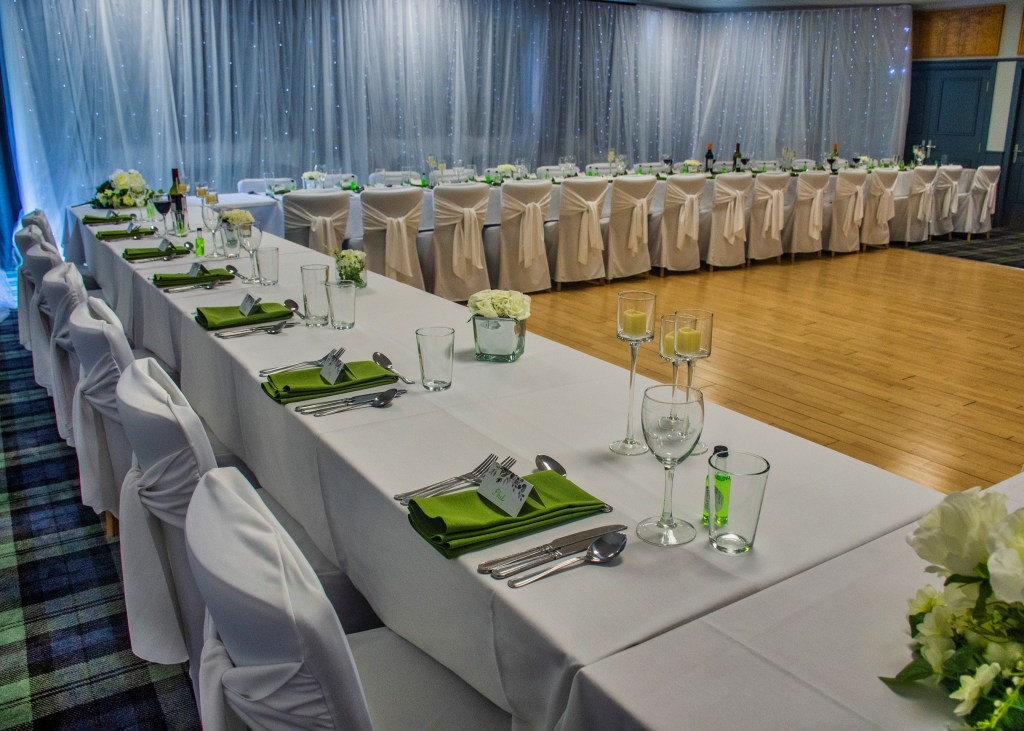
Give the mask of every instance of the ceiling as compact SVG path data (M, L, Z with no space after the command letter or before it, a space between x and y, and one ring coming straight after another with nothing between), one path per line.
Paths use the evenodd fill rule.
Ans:
M998 0L875 0L871 2L856 3L849 0L776 0L769 2L765 0L609 0L629 4L660 6L707 12L725 10L748 10L757 9L761 10L808 7L842 7L870 5L893 5L908 4L917 9L931 9L991 5Z

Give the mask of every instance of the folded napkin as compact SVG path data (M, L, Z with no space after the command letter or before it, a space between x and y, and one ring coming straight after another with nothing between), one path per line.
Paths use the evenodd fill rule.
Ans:
M156 229L149 227L138 227L130 231L126 229L114 229L99 231L94 234L100 240L114 240L128 238L148 237L156 234Z
M281 320L289 320L294 313L282 304L276 303L261 302L257 311L247 316L242 314L237 306L198 307L195 318L198 323L208 330L254 325Z
M115 214L114 216L86 214L82 220L84 224L89 225L120 223L125 223L130 222L134 217L130 214Z
M183 247L172 247L165 252L156 247L125 248L122 253L123 258L129 261L158 257L164 255L185 255L189 253L189 250ZM103 233L111 233L109 232L99 232L97 236Z
M195 284L203 284L218 281L230 281L234 279L233 275L225 269L209 269L207 273L196 276L189 276L188 273L162 273L154 274L153 281L156 286L161 288L165 287Z
M347 362L338 383L332 385L325 382L320 376L320 369L316 368L284 372L270 375L262 385L263 390L275 401L284 404L380 386L394 384L398 379L393 373L371 361Z
M517 518L507 515L483 498L474 489L435 497L414 498L409 504L409 520L413 528L447 558L453 558L457 555L600 512L606 505L554 471L542 471L523 477L534 487Z

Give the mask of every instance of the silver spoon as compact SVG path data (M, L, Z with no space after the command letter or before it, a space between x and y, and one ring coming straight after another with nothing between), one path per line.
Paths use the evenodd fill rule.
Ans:
M535 463L538 470L550 470L555 472L564 477L567 473L566 469L555 459L547 455L540 454L535 457Z
M224 267L229 273L236 277L240 276L239 271L234 265L229 264Z
M545 569L508 581L508 586L518 588L580 563L606 563L619 554L626 547L627 539L625 533L614 533L603 535L595 540L583 555L575 556Z
M301 311L301 309L296 301L292 299L285 299L283 303L285 307L289 309L301 319L306 319L306 315Z
M333 409L327 409L320 411L314 412L314 416L319 417L339 413L350 410L367 407L382 408L389 407L394 399L397 395L397 389L389 389L380 393L371 401L338 407Z
M380 352L374 352L372 358L375 363L390 371L400 379L404 384L415 384L416 381L406 377L397 371L388 357Z

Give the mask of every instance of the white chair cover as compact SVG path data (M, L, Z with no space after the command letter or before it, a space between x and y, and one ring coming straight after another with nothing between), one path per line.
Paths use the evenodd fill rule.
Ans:
M530 292L551 288L551 283L549 266L544 239L544 225L550 205L552 190L552 181L508 181L502 185L502 206L499 255L499 288Z
M35 209L25 213L21 216L21 226L28 229L31 225L39 228L45 241L49 243L56 251L61 252L61 247L56 238L51 225L45 213L42 209Z
M784 235L784 250L791 253L819 252L823 249L822 234L825 223L824 213L825 207L825 189L832 175L827 171L817 171L809 170L799 174L797 179L796 198L794 203L789 226Z
M996 190L1001 171L1000 166L981 166L976 171L969 191L963 194L958 202L958 209L954 219L954 231L969 235L991 231L991 220L995 211L997 199Z
M69 333L81 365L81 376L75 391L72 412L83 504L99 513L108 512L115 516L119 514L120 488L132 462L132 450L118 411L116 387L121 374L135 359L122 328L115 315L101 299L91 297L73 310L69 322Z
M864 191L867 178L866 169L848 169L840 171L837 179L832 211L832 225L827 248L833 252L851 252L860 250L860 233L865 211Z
M53 268L63 263L59 254L46 243L42 242L32 245L26 253L26 262L32 279L36 284L28 310L29 327L31 340L34 344L32 351L34 378L39 386L52 390L52 377L50 344L52 328L52 309L44 296L42 285L44 276ZM37 228L35 236L42 237Z
M30 312L33 296L38 285L28 264L27 255L30 248L35 245L42 247L45 240L42 230L35 226L26 226L14 233L14 241L22 262L18 270L17 284L18 294L18 311L19 343L28 350L32 350L31 341L31 335Z
M261 178L246 178L242 179L237 182L237 192L242 193L246 193L263 194L267 192L268 183L277 187L285 187L293 189L297 186L294 178L285 177Z
M958 211L959 203L959 182L964 169L959 165L946 165L939 167L936 175L934 187L934 208L928 234L934 236L951 233L954 229L954 219Z
M612 183L611 212L608 225L608 243L606 259L606 276L609 280L648 272L651 267L649 243L649 219L657 178L649 175L616 176Z
M701 221L701 205L707 186L707 177L702 173L670 175L666 181L664 208L661 220L662 233L657 242L651 246L652 264L664 269L679 271L698 269L700 265L700 254L699 245Z
M785 219L785 197L791 176L786 172L779 173L764 173L755 178L750 218L750 231L746 257L750 260L757 260L780 257L782 253L782 235Z
M390 170L371 173L368 178L368 184L371 186L401 186L408 175L408 171L396 170Z
M54 267L44 275L41 286L44 298L49 306L51 319L50 360L52 389L58 432L70 446L75 446L72 411L74 396L79 377L79 361L70 338L69 323L71 312L87 299L86 290L81 276L74 264L65 262Z
M609 186L605 180L584 176L565 179L561 185L561 201L559 211L557 246L555 254L555 282L583 281L605 277L604 244L601 227L601 216Z
M294 191L282 196L285 232L285 238L319 252L329 254L335 249L341 249L345 236L349 212L350 193L345 190L323 190Z
M491 187L482 183L442 186L434 190L434 204L435 226L433 234L434 263L435 267L433 293L455 301L467 300L474 292L489 288L489 277L485 259L482 232L486 220Z
M744 263L745 259L747 193L753 185L753 176L748 172L741 173L725 173L715 177L711 221L711 231L705 260L711 266L736 266Z
M934 201L935 183L938 170L936 166L920 166L914 169L907 197L896 196L895 201L895 214L890 224L890 236L893 241L901 241L907 243L924 241L928 238L930 225L934 214Z
M890 230L889 223L895 214L894 191L899 172L894 169L876 169L869 175L864 208L864 216L861 229L861 240L863 245L886 246L890 241Z
M416 241L423 202L423 189L406 187L390 190L366 190L361 194L364 234L364 245L369 270L424 290L424 282L416 246Z

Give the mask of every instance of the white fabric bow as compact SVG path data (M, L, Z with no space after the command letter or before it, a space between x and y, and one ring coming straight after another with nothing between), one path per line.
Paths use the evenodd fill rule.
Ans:
M362 205L364 217L364 230L385 230L385 274L391 278L401 275L408 278L413 276L416 255L415 242L408 241L408 219L414 218L418 221L422 208L422 199L420 199L413 208L404 215L399 217L388 216L363 200Z
M74 384L67 382L67 374L78 375L79 364L70 335L69 321L72 310L86 300L86 292L79 276L76 282L77 271L73 276L70 272L74 265L66 264L68 275L64 278L67 286L57 304L50 303L52 316L52 330L49 344L51 369L53 374L53 399L59 427L71 447L75 446L74 437L73 414Z
M631 216L627 241L627 249L634 254L638 251L640 245L646 245L648 241L648 220L650 201L650 196L636 198L626 192L623 187L613 187L611 208L613 212L631 211Z
M340 248L344 238L344 228L347 222L348 214L347 202L344 208L339 209L328 215L324 215L325 210L308 208L292 199L288 198L284 207L285 229L293 229L306 227L310 228L309 241L309 247L313 250L328 254L336 248Z
M780 239L784 223L784 215L785 195L784 190L759 186L754 187L754 205L764 202L765 206L764 220L761 233L767 234L770 239Z
M926 181L922 178L915 175L912 180L910 190L910 195L917 195L918 199L917 212L914 214L917 221L922 222L927 222L933 207L934 202L935 184L935 177L930 181Z
M93 364L92 368L82 374L75 391L72 411L74 432L80 434L98 434L101 415L120 423L120 417L117 405L116 386L122 372L110 352L106 352ZM80 445L78 456L83 504L99 512L108 511L118 516L120 507L116 504L107 504L102 488L105 483L103 466L97 450Z
M987 178L980 175L976 175L973 187L980 190L984 191L984 195L982 205L978 215L978 223L985 223L986 211L989 216L994 215L996 204L996 194L997 183Z
M587 200L570 187L563 186L560 213L573 215L582 214L580 233L578 241L577 259L578 263L585 266L589 262L590 251L600 252L604 250L604 246L600 228L600 212L603 206L604 192L596 200Z
M958 179L954 180L946 171L940 169L937 174L935 185L935 191L936 195L940 196L939 204L940 218L944 219L956 214L958 211L958 198L957 191Z
M551 194L549 190L539 201L531 202L525 202L509 196L503 196L503 202L502 225L518 216L522 217L520 226L519 245L519 261L525 268L529 268L536 258L544 256L545 252L543 235L544 211L550 206Z
M893 189L895 185L895 178L891 185L886 185L881 176L875 175L872 178L869 194L873 197L878 198L877 202L875 218L878 225L886 225L895 215L895 206L894 202Z
M452 259L452 268L456 276L466 282L473 269L481 270L484 268L484 257L481 221L486 215L489 200L486 196L474 207L462 207L449 199L434 195L435 215L435 227L454 225Z
M676 236L674 244L677 250L682 250L686 240L695 240L699 237L700 215L700 203L703 193L689 193L669 183L665 191L665 210L678 206Z
M836 189L836 200L845 197L852 197L853 201L847 206L844 217L841 223L843 233L848 233L854 228L860 226L864 214L863 185L854 183L847 178L839 176Z
M801 201L810 201L810 208L808 224L808 237L813 240L820 239L821 232L823 225L824 199L824 188L816 187L801 176L797 182L796 200Z
M726 206L723 236L729 244L733 244L738 240L742 241L745 236L745 213L744 208L745 190L735 189L722 185L714 185L714 203L715 207Z

